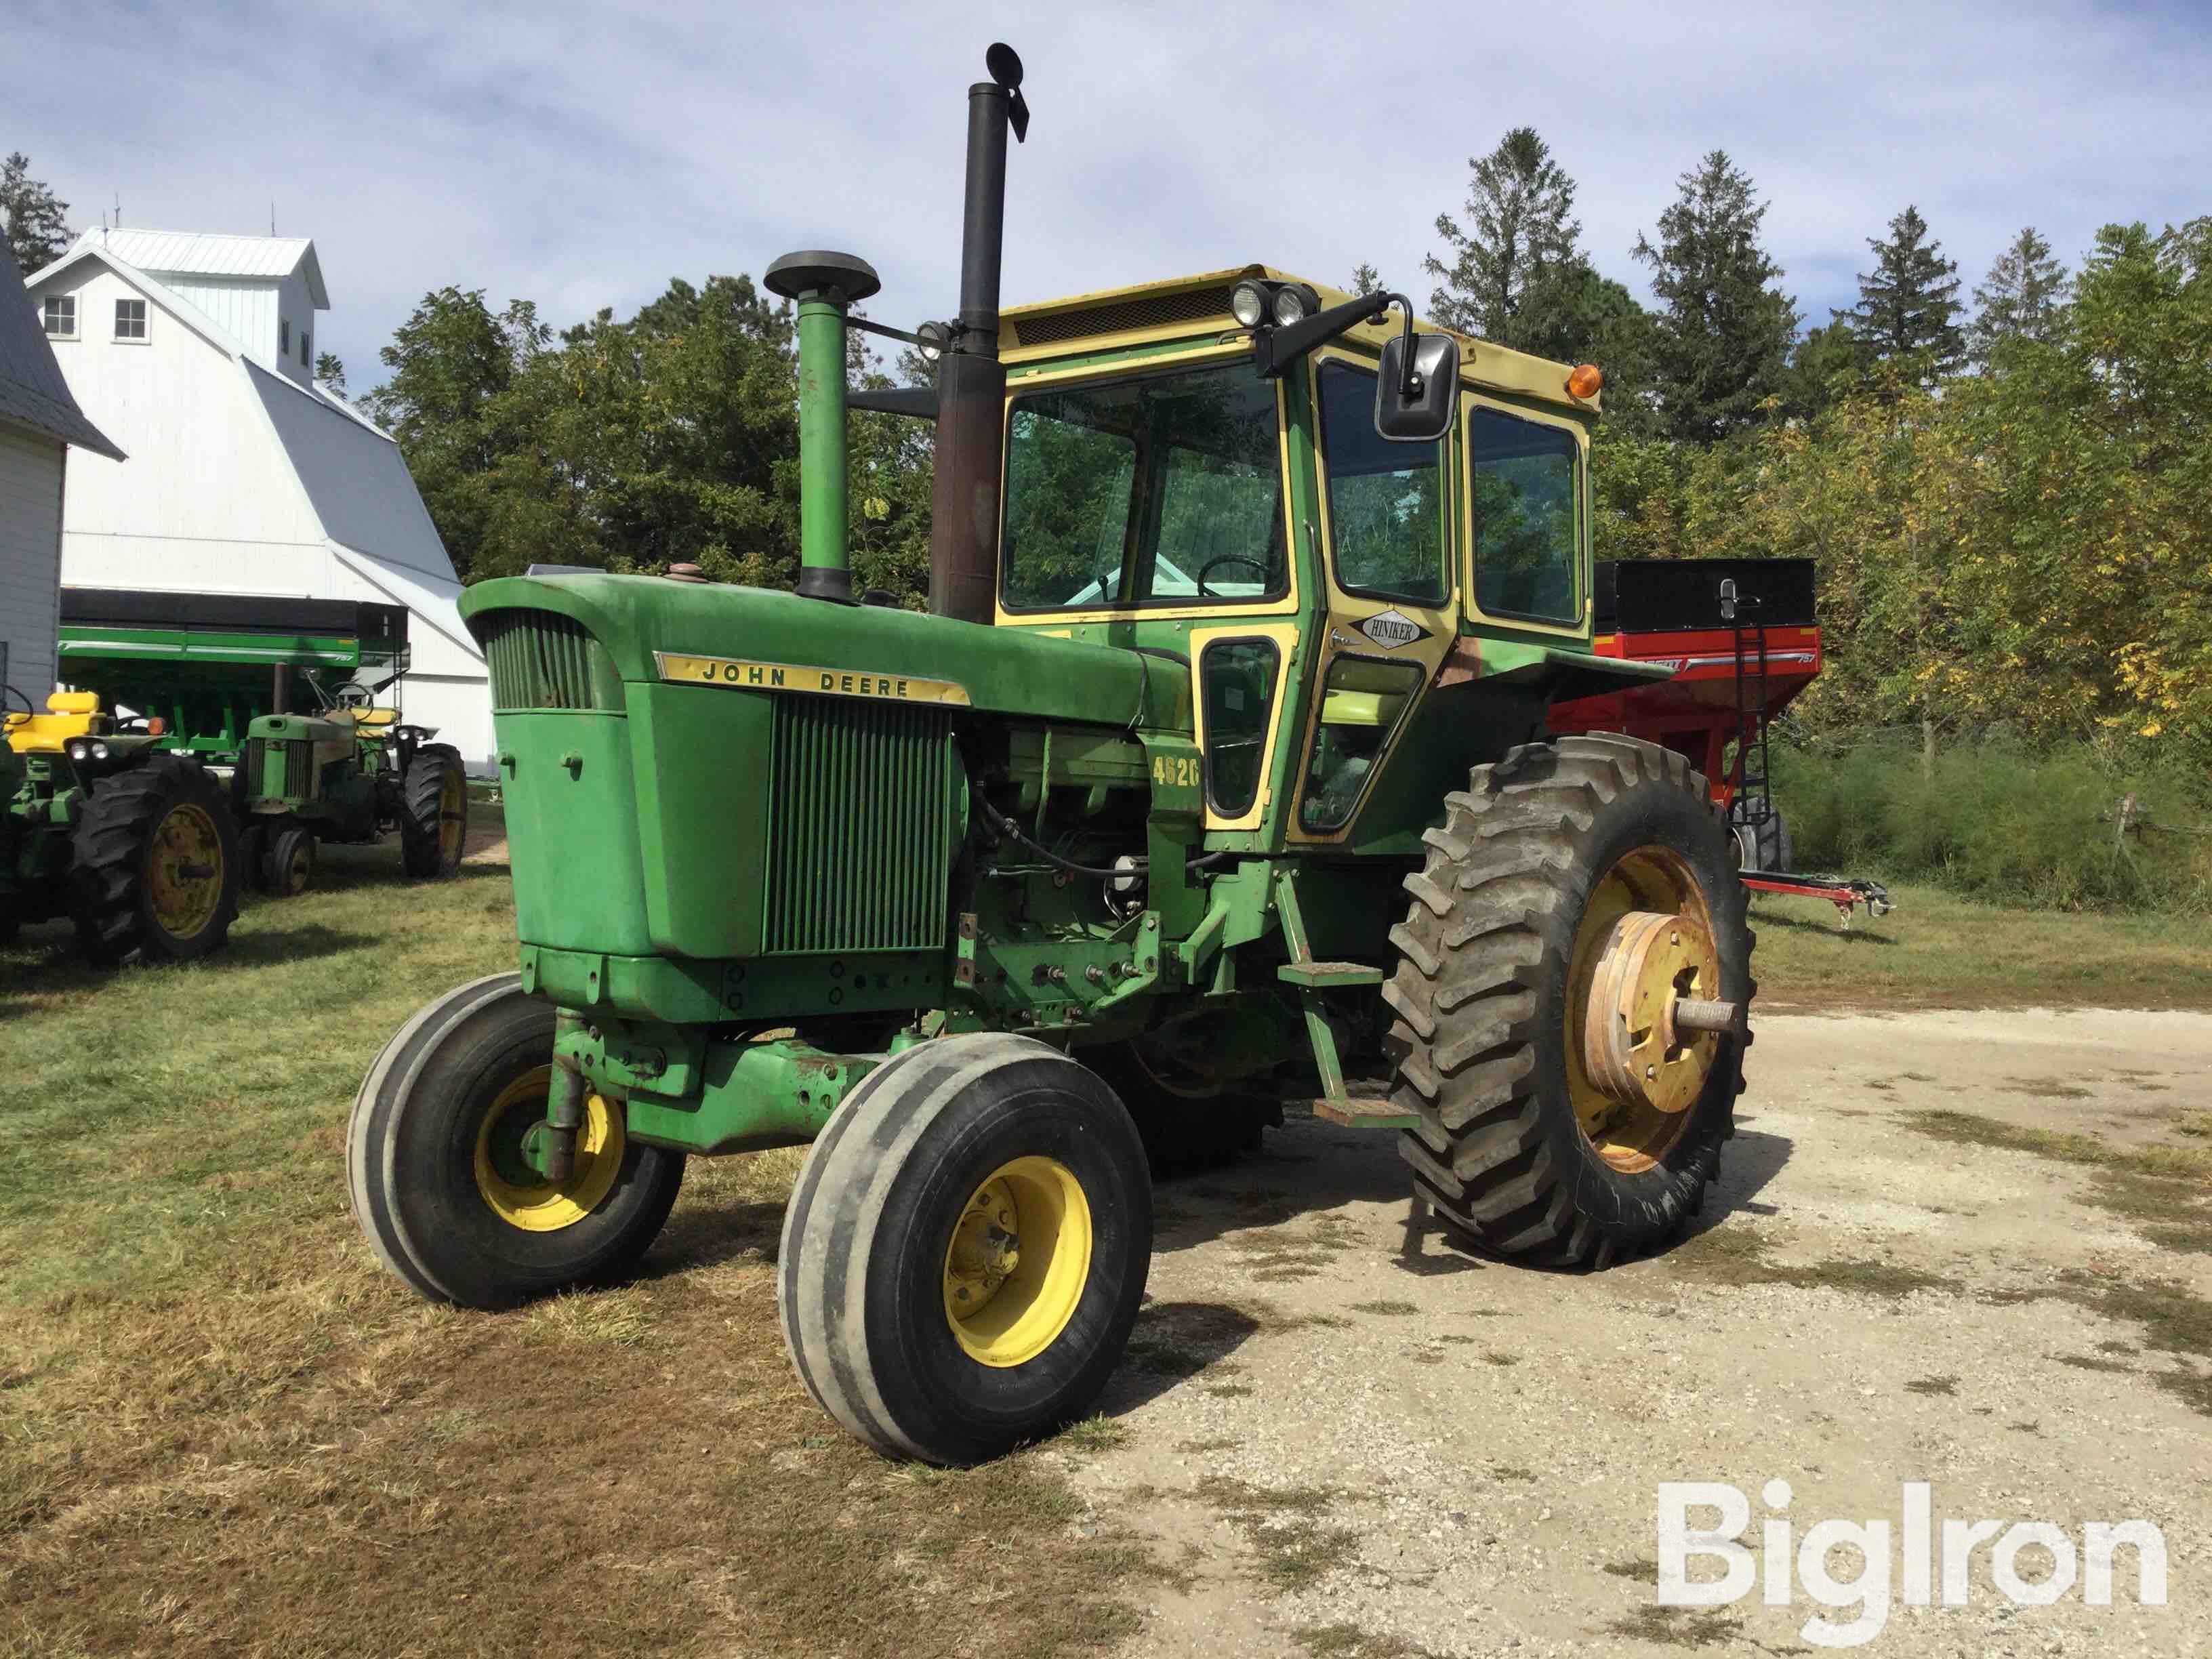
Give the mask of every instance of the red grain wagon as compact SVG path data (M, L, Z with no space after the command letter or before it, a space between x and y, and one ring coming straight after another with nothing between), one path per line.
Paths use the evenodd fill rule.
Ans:
M1845 925L1859 903L1877 917L1893 907L1886 889L1874 881L1796 873L1787 826L1769 791L1767 726L1820 672L1822 660L1812 560L1715 560L1602 561L1595 568L1595 651L1600 654L1668 665L1672 678L1553 706L1549 724L1557 734L1615 731L1656 743L1681 753L1709 779L1715 804L1727 811L1742 853L1743 880L1753 890L1824 898L1838 906Z

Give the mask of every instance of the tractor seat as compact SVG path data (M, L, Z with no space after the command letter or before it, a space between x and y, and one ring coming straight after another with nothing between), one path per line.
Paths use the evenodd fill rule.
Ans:
M70 738L90 734L101 720L99 695L85 691L56 691L48 696L46 714L9 714L5 730L9 746L17 753L59 752Z
M326 712L324 717L335 721L350 719L358 732L380 732L392 726L398 720L399 711L392 708L371 708L351 709L332 709Z

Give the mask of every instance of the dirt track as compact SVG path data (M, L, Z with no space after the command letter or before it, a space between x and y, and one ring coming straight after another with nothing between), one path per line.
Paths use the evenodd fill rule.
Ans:
M1425 1236L1406 1254L1406 1188L1392 1140L1303 1118L1271 1137L1267 1154L1220 1177L1166 1185L1150 1307L1106 1407L1128 1437L1076 1469L1100 1528L1130 1527L1158 1540L1187 1583L1154 1594L1138 1652L1181 1655L1802 1652L1809 1600L1692 1613L1653 1605L1656 1488L1662 1480L1729 1480L1749 1495L1755 1545L1769 1479L1790 1482L1792 1522L1900 1516L1902 1482L1931 1480L1936 1516L2055 1522L2079 1543L2084 1522L2144 1517L2162 1528L2170 1561L2167 1606L2137 1608L2131 1554L2122 1552L2113 1606L2014 1607L1991 1587L1985 1546L1965 1607L1894 1608L1871 1654L2212 1652L2212 1223L2144 1221L2146 1200L2188 1205L2203 1189L2080 1161L1967 1142L1911 1124L1918 1111L1966 1112L2015 1130L2084 1131L2135 1161L2205 1150L2212 1016L2088 1012L1765 1019L1708 1230L1669 1256L1588 1277L1546 1274L1472 1260ZM2048 1570L2040 1546L2020 1558L2025 1579Z

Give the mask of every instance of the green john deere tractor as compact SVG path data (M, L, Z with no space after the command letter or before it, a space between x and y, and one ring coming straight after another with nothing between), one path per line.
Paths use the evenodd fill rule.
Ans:
M40 712L21 691L7 687L0 772L0 943L12 938L21 923L70 916L86 956L104 966L137 957L150 963L197 958L222 947L237 911L240 870L234 832L220 787L194 759L155 751L161 735L158 720L123 730L93 692L57 691Z
M1666 1246L1697 1212L1729 1130L1748 1030L1750 940L1730 838L1683 756L1623 737L1545 738L1547 706L1667 672L1592 654L1587 457L1600 377L1429 328L1398 295L1346 296L1257 264L1000 312L1006 132L1027 127L1018 59L1000 46L971 89L960 315L906 334L943 357L934 391L848 394L845 340L878 279L857 257L811 251L775 261L765 281L796 303L800 357L803 570L796 594L603 574L483 582L462 603L490 664L520 936L520 970L467 984L423 1008L390 1042L359 1091L348 1139L354 1211L385 1262L427 1297L489 1308L623 1273L670 1213L685 1158L812 1142L783 1225L781 1322L801 1379L836 1421L888 1455L964 1463L1044 1434L1087 1409L1119 1359L1146 1287L1153 1211L1146 1142L1249 1135L1254 1103L1303 1096L1336 1121L1398 1131L1415 1197L1470 1244L1538 1264L1595 1267ZM857 404L935 421L932 615L853 600L846 548L845 410Z
M253 717L232 781L232 805L241 826L246 859L264 890L285 897L304 891L311 883L319 842L367 844L395 830L399 834L404 872L417 879L451 877L459 869L467 834L468 796L464 763L456 748L430 741L436 729L401 722L395 709L374 706L388 680L373 687L349 680L331 690L320 714L277 714ZM320 680L309 671L307 683L321 694Z

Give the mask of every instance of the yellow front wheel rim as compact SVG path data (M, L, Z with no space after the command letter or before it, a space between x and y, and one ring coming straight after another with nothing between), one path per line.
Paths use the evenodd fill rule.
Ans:
M595 1092L586 1095L583 1124L578 1131L573 1173L565 1182L548 1182L520 1165L515 1150L531 1125L544 1119L553 1067L544 1064L519 1077L495 1097L478 1127L473 1160L476 1184L489 1209L503 1221L523 1231L550 1233L576 1224L594 1212L611 1191L623 1161L627 1140L622 1115Z
M1088 1285L1093 1245L1092 1219L1086 1196L1073 1171L1053 1158L1031 1155L1003 1164L981 1182L962 1210L946 1248L943 1269L944 1307L948 1323L964 1352L981 1364L999 1369L1020 1365L1044 1351L1066 1329Z
M193 939L209 925L219 907L225 877L222 843L212 816L203 807L187 801L172 807L156 826L147 864L148 892L155 920L165 933L176 939Z

